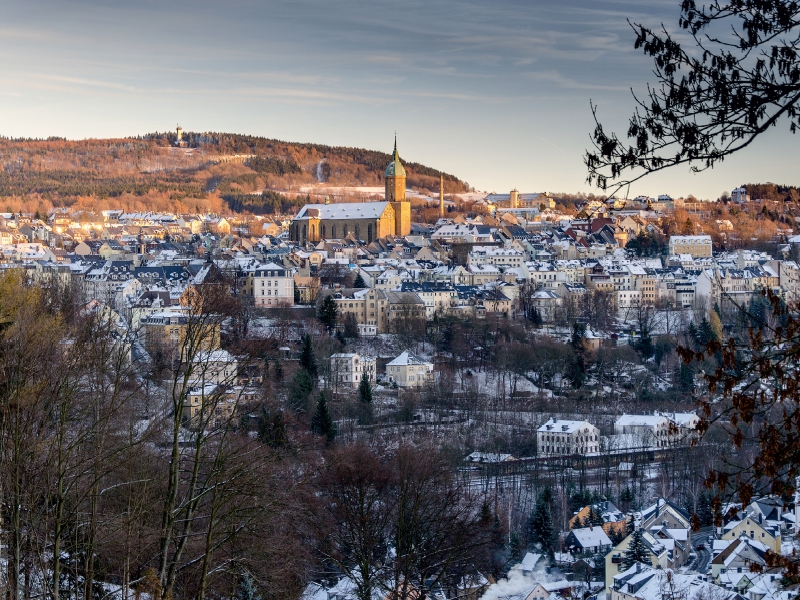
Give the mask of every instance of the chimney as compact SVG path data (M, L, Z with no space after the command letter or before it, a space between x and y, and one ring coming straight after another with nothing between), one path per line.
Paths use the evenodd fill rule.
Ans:
M443 175L440 174L440 181L439 204L439 217L443 219L445 215L444 200L444 194Z

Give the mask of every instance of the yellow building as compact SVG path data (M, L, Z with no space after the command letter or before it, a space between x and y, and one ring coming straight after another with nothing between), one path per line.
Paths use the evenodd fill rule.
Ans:
M395 141L393 159L385 170L385 202L340 203L336 204L309 204L304 206L292 221L289 229L291 240L299 243L316 242L326 239L339 239L353 233L357 239L370 243L377 239L390 235L403 236L411 234L411 216L410 203L406 198L406 172L400 160Z
M217 320L194 316L182 310L170 309L165 309L142 317L140 321L141 332L145 348L149 353L161 351L178 354L181 358L185 356L188 335L192 345L207 350L214 350L220 347L220 325Z
M781 550L781 532L779 527L774 524L759 518L753 515L749 515L740 520L729 523L723 528L722 540L737 540L740 536L745 535L767 546L776 554L780 554Z

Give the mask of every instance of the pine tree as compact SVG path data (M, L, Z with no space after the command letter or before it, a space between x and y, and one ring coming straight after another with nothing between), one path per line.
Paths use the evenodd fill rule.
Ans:
M361 289L367 287L365 282L360 272L358 272L354 281L353 286L354 288Z
M276 381L282 381L284 372L283 371L283 367L280 358L276 358L275 365L275 377Z
M518 534L515 532L511 534L510 541L510 562L513 564L519 563L522 559L524 555L522 545Z
M283 413L279 410L273 411L269 410L266 406L262 406L262 409L259 421L258 435L261 442L274 448L284 447L288 442L285 422L283 417Z
M300 366L306 370L313 381L318 377L318 370L315 356L312 341L310 334L306 334L303 341L300 358Z
M529 533L529 542L537 547L552 560L555 552L556 532L554 528L550 505L552 498L552 493L548 487L539 494L535 507L530 516L528 527Z
M314 387L313 382L307 371L303 368L299 368L296 372L294 379L289 386L288 401L289 406L294 410L301 412L307 410L308 397Z
M261 600L261 596L256 591L252 577L246 572L241 576L237 593L236 600Z
M337 307L332 295L327 295L320 306L319 315L319 319L325 326L329 334L335 329L337 321L338 315Z
M316 410L311 423L313 433L326 437L327 443L331 443L334 439L336 435L335 427L332 418L324 392L321 391L319 397Z
M595 526L602 526L604 523L602 515L599 511L595 509L594 505L590 506L589 514L587 519L590 525Z
M650 564L650 552L644 542L643 534L645 530L638 528L632 534L628 549L625 553L622 559L622 571L627 570L637 563Z
M369 379L367 373L362 373L361 381L360 382L358 392L359 390L359 398L362 403L367 404L372 404L372 390Z

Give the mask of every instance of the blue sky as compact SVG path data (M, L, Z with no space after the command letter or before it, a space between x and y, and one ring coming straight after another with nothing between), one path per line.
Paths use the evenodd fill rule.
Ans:
M458 175L482 191L588 191L582 159L593 126L588 102L595 100L606 125L623 131L632 106L630 87L642 92L650 73L649 61L632 48L633 35L625 19L656 25L676 23L679 0L561 0L428 0L423 2L338 0L246 1L6 1L0 2L0 135L37 137L55 135L71 138L123 136L170 129L179 123L187 130L239 132L290 140L390 150L395 130L402 156ZM648 178L630 192L714 197L746 181L800 183L796 178L796 138L779 128L741 155L730 159L713 171L696 175L683 168Z

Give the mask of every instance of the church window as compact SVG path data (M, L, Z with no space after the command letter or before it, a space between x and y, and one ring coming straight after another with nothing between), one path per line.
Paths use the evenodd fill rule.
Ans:
M321 237L324 238L325 238L326 233L326 229L325 225L322 225L321 228Z
M343 237L348 235L348 226L346 223L343 227Z
M303 225L302 236L302 240L300 241L305 241L307 237L307 229L306 225Z
M336 226L334 225L332 225L331 230L331 237L334 239L336 239Z
M311 237L314 238L316 237L316 227L315 225L311 225Z
M373 241L373 233L372 224L368 224L367 229L367 242L370 243Z

